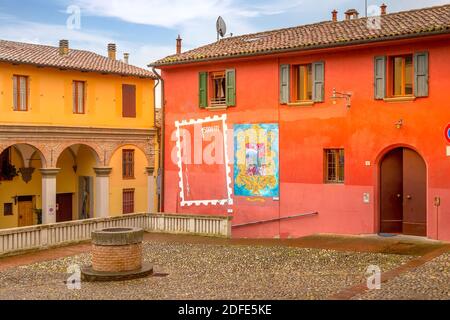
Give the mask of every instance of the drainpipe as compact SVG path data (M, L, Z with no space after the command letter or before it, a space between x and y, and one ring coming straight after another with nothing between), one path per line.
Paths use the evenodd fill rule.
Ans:
M156 70L155 67L152 67L152 71L156 76L158 80L154 87L154 120L156 125L156 89L159 84L161 84L161 128L159 158L159 168L161 173L160 182L160 187L159 208L159 212L164 212L164 193L165 169L164 171L165 163L165 104L164 85L164 81L163 79Z

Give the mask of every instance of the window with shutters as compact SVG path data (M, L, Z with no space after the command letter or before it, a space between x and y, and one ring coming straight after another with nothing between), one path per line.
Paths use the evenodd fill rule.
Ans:
M324 149L324 171L325 183L344 183L344 149Z
M418 52L418 53L394 56L377 56L374 60L374 96L376 100L395 101L411 101L418 97L427 97L429 93L429 57L428 52Z
M86 85L84 81L73 81L73 113L78 114L84 114L85 112L85 91Z
M130 214L134 213L135 209L134 206L135 190L133 189L124 189L123 192L123 214Z
M199 72L199 104L200 108L219 108L234 107L236 104L236 84L235 69L230 69L228 70L210 72Z
M123 84L122 87L122 113L123 117L128 118L136 118L136 87L135 85Z
M313 97L313 93L312 91L313 85L312 68L312 64L307 64L305 65L298 65L293 67L294 74L293 89L293 100L298 102L303 101L311 101Z
M28 111L29 84L29 80L28 76L18 75L13 75L13 105L14 111Z
M123 179L133 179L135 178L134 173L134 150L127 149L123 149L122 152L122 161L123 175Z
M321 61L307 64L295 65L288 65L286 64L280 65L280 73L279 77L280 81L280 103L290 105L312 105L317 102L324 102L325 94L325 63Z

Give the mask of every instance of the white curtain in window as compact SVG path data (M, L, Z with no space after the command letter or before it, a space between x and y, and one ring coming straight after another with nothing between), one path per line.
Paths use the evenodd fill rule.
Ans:
M18 101L17 97L18 89L17 82L18 78L19 77L15 76L13 78L13 106L15 111L19 110L18 109Z
M78 82L78 113L84 113L84 83L82 82Z
M27 78L25 77L19 77L20 81L20 86L19 84L20 90L20 111L26 111L27 109Z
M74 113L84 113L84 82L74 82L73 85L73 109Z

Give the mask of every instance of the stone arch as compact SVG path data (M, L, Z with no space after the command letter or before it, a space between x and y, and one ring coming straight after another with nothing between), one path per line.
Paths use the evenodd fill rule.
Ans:
M383 160L383 159L389 152L398 148L406 148L410 149L414 151L424 160L427 170L428 170L428 163L427 159L418 148L412 145L405 143L396 143L398 144L393 144L386 146L380 150L377 154L376 160L375 160L377 165L379 166L381 161Z
M77 152L76 149L78 147L83 146L90 150L95 159L96 163L97 166L101 165L102 161L101 151L102 151L98 145L94 143L79 142L73 141L75 142L68 143L58 146L58 147L53 155L54 157L54 166L57 163L59 158L60 158L64 151L69 150L69 151L75 161Z
M0 153L1 153L5 150L10 147L15 147L19 153L22 158L23 163L25 164L26 160L23 155L21 150L16 147L20 145L25 145L34 149L34 154L33 152L31 157L32 157L36 154L38 154L40 158L42 166L44 169L47 165L47 158L45 154L45 152L40 145L28 142L22 141L14 141L10 143L0 143Z
M122 148L128 146L132 146L136 148L142 152L145 156L147 160L147 167L154 167L154 156L151 151L150 142L146 143L127 142L123 142L114 146L108 154L104 162L108 164L109 167L111 165L111 161L116 152ZM148 148L147 146L148 143Z

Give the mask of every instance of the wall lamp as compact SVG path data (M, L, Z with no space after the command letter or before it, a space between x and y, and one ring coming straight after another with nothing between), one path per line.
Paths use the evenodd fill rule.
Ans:
M333 88L333 93L332 97L333 101L333 104L336 104L336 100L339 99L346 99L346 107L349 108L351 107L351 100L352 94L350 93L345 93L337 92L335 88Z

